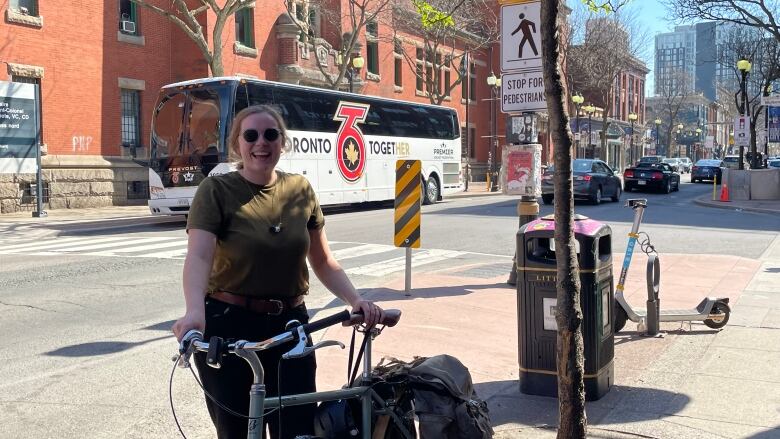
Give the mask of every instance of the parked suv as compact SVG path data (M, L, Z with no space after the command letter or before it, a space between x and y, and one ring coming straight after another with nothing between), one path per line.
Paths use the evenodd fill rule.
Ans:
M645 156L641 157L638 163L662 163L666 157L664 156Z
M680 164L679 159L675 158L664 158L662 162L667 164L671 167L674 172L682 173L682 171L680 168Z
M723 165L725 168L734 170L739 169L739 155L726 155L723 160ZM748 169L749 166L743 165L743 169Z

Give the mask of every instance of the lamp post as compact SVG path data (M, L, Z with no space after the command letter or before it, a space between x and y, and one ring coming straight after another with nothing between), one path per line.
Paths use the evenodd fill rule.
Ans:
M769 137L769 104L764 106L765 111L764 144L764 160L769 157L768 151ZM764 93L765 98L771 95L773 88L771 84L766 86Z
M749 115L747 99L747 78L752 66L748 60L742 59L737 62L737 67L741 74L741 83L742 103L741 114L749 120ZM738 165L740 170L744 170L744 146L740 145L739 148L739 161ZM751 168L753 165L753 161L755 158L755 143L751 141Z
M656 154L661 155L659 154L660 136L659 131L662 123L663 122L659 119L655 119L654 122L656 126L656 140L655 144L656 148Z
M590 154L586 151L591 148L592 142L592 116L595 111L595 107L591 104L590 104L582 108L588 115L588 142L584 156L588 156Z
M349 82L349 92L353 94L354 80L355 75L358 75L364 64L364 58L359 54L355 54L352 58L347 70L347 74Z
M695 160L694 161L698 160L698 152L701 146L701 137L702 129L700 128L696 128L697 140L697 144L694 151L694 156Z
M491 137L491 147L488 159L489 163L489 190L492 192L498 190L496 166L497 160L497 149L498 145L497 130L497 114L496 103L498 99L497 97L501 86L501 78L496 76L491 70L491 74L486 79L491 91Z
M576 124L575 145L576 155L580 158L582 157L580 149L580 129L579 125L580 107L584 100L583 96L578 93L571 98L574 103L576 108Z
M680 138L684 125L682 124L678 124L677 129L678 127L677 134L677 147L678 145L677 153L678 158L681 154L681 146Z
M629 113L628 118L631 123L630 145L629 154L629 160L632 164L634 160L634 146L633 142L634 138L634 126L635 122L638 118L637 114L633 113Z

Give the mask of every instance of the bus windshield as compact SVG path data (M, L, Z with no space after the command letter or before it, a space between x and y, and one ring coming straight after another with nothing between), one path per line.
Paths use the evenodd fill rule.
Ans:
M162 95L155 110L151 134L150 167L160 175L164 187L195 186L201 182L220 161L220 154L224 153L224 146L220 139L223 118L221 101L218 91L213 89L194 89L196 90L176 91Z

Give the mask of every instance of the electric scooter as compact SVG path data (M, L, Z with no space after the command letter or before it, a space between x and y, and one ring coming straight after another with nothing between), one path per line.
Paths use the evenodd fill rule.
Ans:
M634 209L634 219L619 279L615 294L615 320L614 329L616 333L622 330L628 320L639 324L639 330L643 331L648 321L648 314L646 309L633 309L624 298L624 285L634 250L640 234L639 229L647 203L647 199L628 199L625 205ZM701 321L710 328L717 329L724 327L728 321L730 316L729 297L705 297L694 309L661 310L658 315L658 322L670 322ZM649 244L649 237L644 241L639 242L642 250L649 255L651 259L648 263L648 285L649 295L656 297L648 299L648 305L653 304L657 310L660 275L660 266L654 248Z

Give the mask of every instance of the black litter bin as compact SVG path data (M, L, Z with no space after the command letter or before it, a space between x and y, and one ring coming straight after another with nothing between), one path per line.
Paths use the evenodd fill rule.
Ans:
M521 393L557 397L557 378L556 355L557 325L555 318L555 307L557 302L556 283L556 261L554 241L555 224L551 215L522 225L517 235L517 269L519 376ZM577 215L575 219L575 235L580 272L581 292L581 305L583 313L584 361L586 400L597 400L607 393L612 386L614 373L614 318L612 306L614 300L611 242L611 228L605 224Z

